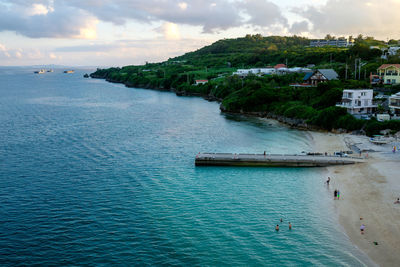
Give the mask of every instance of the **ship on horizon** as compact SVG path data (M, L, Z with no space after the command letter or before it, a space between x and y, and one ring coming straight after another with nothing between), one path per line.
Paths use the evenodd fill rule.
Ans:
M38 70L40 71L34 71L35 74L41 74L45 73L45 70L43 69Z

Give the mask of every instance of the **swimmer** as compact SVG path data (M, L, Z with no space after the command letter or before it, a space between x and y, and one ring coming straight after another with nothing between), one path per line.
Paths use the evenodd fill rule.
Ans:
M329 187L330 180L331 180L329 176L326 182L326 183Z
M275 228L276 231L279 231L279 225L277 224Z
M283 221L282 217L280 220L281 224Z
M361 234L364 234L365 226L363 223L360 227L360 230Z
M290 222L289 223L289 230L293 229L292 228L292 226Z

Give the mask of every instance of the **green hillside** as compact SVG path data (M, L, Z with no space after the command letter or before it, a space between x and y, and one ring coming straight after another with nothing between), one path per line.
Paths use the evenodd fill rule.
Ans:
M221 101L221 109L227 112L235 112L250 113L266 116L282 116L296 120L302 125L315 126L329 130L335 128L343 128L349 130L365 129L368 134L374 134L387 125L373 121L366 122L358 120L347 114L345 110L335 107L335 103L340 102L343 88L369 88L368 74L374 72L382 63L400 63L399 55L383 60L381 56L387 46L385 42L369 37L364 38L360 35L355 41L355 45L349 48L326 46L328 47L309 47L310 39L294 36L290 37L250 35L241 38L220 40L210 45L189 53L168 60L164 62L135 66L127 66L120 68L99 69L91 74L91 78L104 78L111 82L123 83L129 87L149 88L174 91L179 95L198 95L209 99ZM303 67L311 64L318 68L334 68L338 73L341 80L320 85L316 88L302 88L294 89L288 85L294 82L301 82L304 74L270 75L260 77L252 75L242 78L231 75L239 68L264 67L273 66L279 63L287 63L288 67ZM355 62L359 58L363 64L358 76L361 80L345 80L346 74L349 79L354 77ZM210 81L203 85L194 85L196 79L206 79ZM389 88L389 92L396 92L398 88ZM390 126L400 130L400 125Z

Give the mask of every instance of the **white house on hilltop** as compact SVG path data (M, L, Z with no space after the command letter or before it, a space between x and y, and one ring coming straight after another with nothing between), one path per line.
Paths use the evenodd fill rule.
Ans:
M275 69L273 68L253 68L249 69L238 69L237 72L234 72L233 75L244 76L246 76L250 74L259 75L269 74L273 74L275 73Z
M374 112L377 107L373 102L373 89L345 89L343 92L342 101L335 106L346 108L348 113L355 115L370 114Z

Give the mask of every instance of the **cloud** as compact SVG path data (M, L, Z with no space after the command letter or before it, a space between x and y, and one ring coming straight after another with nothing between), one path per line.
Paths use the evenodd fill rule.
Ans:
M400 38L400 33L398 25L400 24L400 16L397 15L400 8L400 0L387 0L383 2L379 0L328 0L325 4L318 7L309 6L302 10L291 10L309 20L313 26L313 31L322 35L329 33L340 35L355 35L360 33L386 39L386 37Z
M155 30L155 31L160 33L163 34L164 38L167 40L179 40L181 37L178 25L174 23L166 22L160 27L156 29Z
M254 26L267 27L272 25L277 24L285 26L287 25L287 19L283 16L279 7L275 4L269 1L265 0L245 0L244 3L239 4L251 18L246 22Z
M96 37L96 25L98 21L96 18L83 10L68 5L64 5L63 1L56 2L50 1L40 1L43 3L37 3L38 1L15 1L7 3L0 1L0 31L13 31L22 35L33 38L40 38L44 37L55 38L79 38L88 39Z
M288 22L277 5L268 0L163 0L121 0L117 1L105 0L88 0L84 1L78 0L0 0L0 31L13 31L32 38L48 37L53 38L96 38L96 26L99 21L109 22L115 25L123 25L130 21L134 21L142 23L172 23L178 25L185 25L201 27L204 33L212 33L246 25L262 28L279 25L286 27Z
M298 22L294 22L290 28L290 32L294 34L298 34L306 32L310 31L309 30L309 24L308 22L303 20L304 21Z
M5 45L4 45L0 43L0 58L10 58L11 56L8 50Z
M41 49L33 48L25 50L18 48L19 49L5 47L5 45L0 43L0 59L1 65L14 65L14 63L19 62L20 62L21 59L25 61L35 61L35 63L39 63L44 60L49 61L47 60L53 61L61 58L55 54L51 52L49 53L41 51L39 50Z
M65 62L64 64L80 65L84 65L88 62L93 65L110 65L110 61L115 65L143 64L147 61L152 62L158 62L166 60L171 57L179 56L189 51L193 51L211 43L211 40L197 39L166 40L163 38L156 38L158 39L122 40L117 40L114 42L108 43L104 43L100 41L94 42L90 45L81 45L61 47L57 48L53 52L62 57Z

